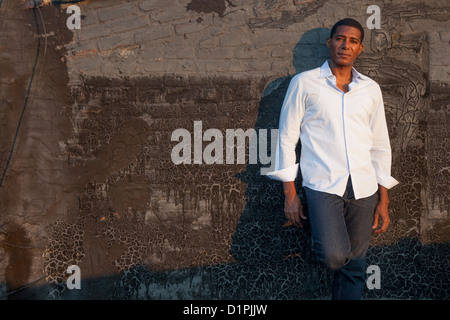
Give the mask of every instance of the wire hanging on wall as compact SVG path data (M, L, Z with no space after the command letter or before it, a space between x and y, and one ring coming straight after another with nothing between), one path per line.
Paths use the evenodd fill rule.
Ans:
M14 150L16 142L27 106L32 86L37 64L39 58L41 42L41 36L38 22L36 12L36 8L38 11L43 25L45 40L44 55L42 61L41 67L39 73L37 84L39 84L43 65L46 53L47 47L47 36L46 32L45 23L41 12L35 1L33 0L35 4L33 11L36 28L38 37L38 41L35 60L28 88L27 93L24 104L16 131L14 137L11 149L4 169L0 181L0 187L1 187L6 176L6 173L10 163ZM0 5L1 7L2 0L0 0Z

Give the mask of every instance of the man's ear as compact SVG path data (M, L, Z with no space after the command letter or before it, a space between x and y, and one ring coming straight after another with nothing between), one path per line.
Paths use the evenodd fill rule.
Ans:
M360 47L358 51L358 56L362 53L363 49L363 44L360 44Z
M326 44L329 49L331 46L331 38L327 38L327 40Z

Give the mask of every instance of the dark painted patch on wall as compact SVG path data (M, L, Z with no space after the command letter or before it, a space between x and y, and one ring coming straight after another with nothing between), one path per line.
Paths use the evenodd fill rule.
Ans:
M226 9L226 5L233 6L232 2L229 0L193 0L189 3L188 3L186 7L188 11L193 11L199 13L211 13L215 12L220 16L218 17L223 17Z

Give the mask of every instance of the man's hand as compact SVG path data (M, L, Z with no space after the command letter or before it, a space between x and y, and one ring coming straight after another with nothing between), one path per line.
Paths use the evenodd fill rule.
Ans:
M294 182L283 182L284 189L285 201L284 208L284 212L289 224L294 225L297 227L303 227L301 220L302 219L306 220L308 218L304 214L301 201L296 192Z
M302 223L300 219L304 219L305 220L307 219L303 212L301 201L297 195L295 195L291 197L285 197L285 203L284 212L289 224L295 225L297 227L303 227Z
M388 210L388 206L389 202L387 189L379 185L379 201L376 208L374 215L374 219L372 227L374 234L380 234L385 232L390 222ZM379 227L379 222L381 224Z
M388 213L388 206L383 204L379 203L376 208L374 216L374 220L372 228L374 234L378 234L383 233L386 231L390 221ZM379 226L379 222L381 222L381 226Z

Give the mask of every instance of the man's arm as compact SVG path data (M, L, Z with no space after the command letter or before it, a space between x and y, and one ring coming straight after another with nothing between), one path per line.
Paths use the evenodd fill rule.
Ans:
M374 219L372 227L373 233L378 234L385 232L390 222L388 211L389 198L388 197L388 189L380 185L379 184L378 193L378 203L374 215ZM382 224L379 227L379 221Z
M298 227L302 227L303 226L300 219L306 220L308 218L304 214L302 204L300 199L297 194L295 186L294 181L290 181L288 182L283 182L283 186L285 199L284 210L285 215L288 220L288 223L294 225Z
M392 154L389 138L388 130L385 116L383 99L381 91L378 87L377 105L371 119L372 143L372 147L370 151L372 160L372 164L375 170L378 184L388 189L390 189L399 183L397 180L391 176L391 168ZM387 196L386 192L382 191L382 196Z
M284 190L285 202L284 212L289 224L302 227L300 218L306 219L304 216L301 202L296 192L294 181L297 176L299 168L299 163L296 163L296 155L295 150L300 138L300 127L305 110L303 100L302 90L299 76L295 76L290 82L280 113L278 138L276 150L274 171L267 173L268 178L282 181Z
M375 169L378 183L378 203L376 207L372 229L375 234L379 234L385 232L390 222L388 211L389 198L388 195L388 190L398 184L398 181L391 176L391 150L386 120L385 116L383 99L381 90L378 86L378 96L376 108L371 121L371 128L373 136L373 144L371 150L372 163ZM379 220L381 224L379 227Z
M267 176L272 179L284 182L294 181L296 178L298 173L299 165L296 161L296 154L295 150L300 137L300 127L304 111L304 106L301 86L299 82L299 78L296 75L290 82L280 113L278 136L276 150L274 168L273 172L268 172Z

